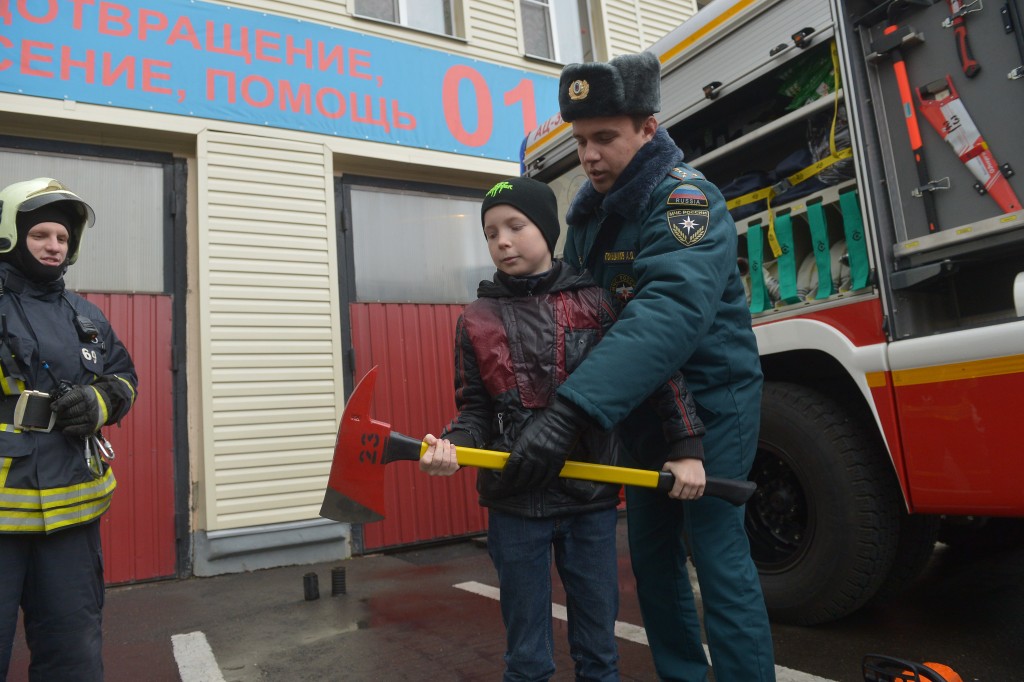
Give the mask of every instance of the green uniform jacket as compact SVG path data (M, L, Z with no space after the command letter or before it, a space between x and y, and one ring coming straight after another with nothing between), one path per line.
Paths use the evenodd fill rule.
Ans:
M599 194L588 181L577 194L566 217L569 227L564 255L567 262L590 270L598 284L627 302L617 322L582 364L558 389L559 394L575 403L605 428L622 422L626 440L639 464L656 468L664 461L665 445L654 415L640 404L677 369L681 369L707 430L704 442L708 474L744 478L752 464L758 433L762 375L749 311L737 264L737 231L719 189L682 161L682 153L660 127L653 140L640 149L607 195Z

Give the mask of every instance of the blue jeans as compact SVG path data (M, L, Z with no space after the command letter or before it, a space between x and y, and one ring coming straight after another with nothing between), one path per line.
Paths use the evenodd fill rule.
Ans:
M499 577L501 610L507 639L505 682L530 682L548 680L555 672L553 654L551 572L552 555L567 596L568 638L577 680L608 681L619 679L617 668L618 655L614 627L618 611L618 585L616 543L617 511L612 509L544 519L526 518L489 510L488 548Z

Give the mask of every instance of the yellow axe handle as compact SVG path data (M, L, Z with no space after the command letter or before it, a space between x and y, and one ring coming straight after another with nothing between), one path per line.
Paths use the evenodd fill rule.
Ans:
M606 465L573 461L567 461L560 473L560 477L616 484L631 485L652 488L659 487L659 472L655 471ZM456 458L459 465L499 470L505 466L510 453L456 446ZM426 452L428 445L422 442L420 456Z
M560 473L560 477L615 484L629 485L668 491L672 489L674 478L670 472L649 470L573 461L566 462ZM736 506L744 504L756 490L756 485L752 481L707 477L703 495L721 498ZM456 459L459 465L499 470L505 466L510 453L456 446ZM429 447L425 441L420 443L420 458Z

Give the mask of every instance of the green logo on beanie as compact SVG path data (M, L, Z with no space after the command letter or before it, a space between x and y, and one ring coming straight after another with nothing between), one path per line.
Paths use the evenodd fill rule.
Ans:
M514 186L510 183L506 181L501 181L494 185L486 194L487 197L493 197L497 195L504 190L509 189L514 189Z

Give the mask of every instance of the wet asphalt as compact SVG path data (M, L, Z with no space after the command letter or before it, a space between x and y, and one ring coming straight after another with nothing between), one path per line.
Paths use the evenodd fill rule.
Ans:
M504 637L495 590L495 574L481 537L454 543L361 557L334 563L296 566L206 578L196 578L108 588L104 614L104 654L108 682L184 682L501 680ZM883 653L911 660L938 660L955 668L965 682L1024 682L1024 549L983 554L960 554L940 546L926 574L903 594L831 624L809 628L773 625L780 682L861 681L861 659L865 653ZM620 616L620 669L623 680L657 680L643 636L626 546L625 521L621 518L618 538L621 599ZM557 680L573 680L564 620L555 619ZM8 682L27 682L27 652L19 632ZM306 574L316 573L320 598L306 600ZM344 568L344 580L332 586L332 569ZM566 603L556 579L554 603Z

